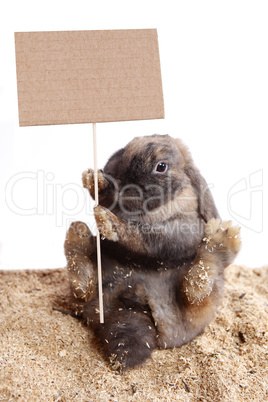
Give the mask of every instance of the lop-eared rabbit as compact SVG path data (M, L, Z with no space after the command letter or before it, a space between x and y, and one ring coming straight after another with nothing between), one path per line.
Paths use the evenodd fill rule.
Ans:
M232 226L230 222L221 222L211 193L206 182L195 165L189 151L182 142L167 135L155 135L135 138L124 148L112 155L103 170L98 171L99 204L94 210L96 222L101 235L104 313L105 323L100 325L99 315L96 256L96 239L84 222L72 222L66 236L65 247L71 291L83 319L93 330L112 368L120 371L140 364L147 359L155 348L171 348L181 346L200 334L213 317L220 301L223 289L224 269L232 263L240 247L239 228ZM94 172L90 169L82 173L83 184L94 200Z

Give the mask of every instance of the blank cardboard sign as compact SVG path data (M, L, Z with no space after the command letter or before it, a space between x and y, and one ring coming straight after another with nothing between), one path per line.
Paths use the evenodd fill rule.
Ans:
M20 126L26 126L56 124L89 123L164 118L164 108L160 64L157 33L155 29L139 30L73 31L45 32L33 32L15 33L16 60L19 112L19 120Z

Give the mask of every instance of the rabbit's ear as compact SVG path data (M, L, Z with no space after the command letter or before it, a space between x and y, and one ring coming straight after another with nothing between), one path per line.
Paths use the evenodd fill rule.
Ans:
M184 171L189 178L198 200L198 206L200 215L205 222L213 218L220 218L220 217L210 190L207 183L194 163L190 152L188 148L180 139L176 139L177 146L183 157L182 167Z
M123 148L119 150L112 155L107 162L104 168L104 172L113 176L115 172L121 165L121 158L125 151L125 148Z
M216 218L220 218L219 214L216 207L215 203L210 190L207 183L196 166L192 162L191 164L186 165L184 169L186 174L190 178L192 186L197 196L198 202L199 213L203 220L207 223L209 219Z

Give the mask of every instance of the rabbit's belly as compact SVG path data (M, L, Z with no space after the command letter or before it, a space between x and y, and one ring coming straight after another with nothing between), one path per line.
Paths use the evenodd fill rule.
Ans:
M157 340L159 348L169 348L178 347L189 341L189 335L187 334L186 327L184 324L182 314L176 298L175 285L177 278L174 271L169 273L168 271L162 276L150 277L150 282L145 284L148 303L150 307L157 331Z

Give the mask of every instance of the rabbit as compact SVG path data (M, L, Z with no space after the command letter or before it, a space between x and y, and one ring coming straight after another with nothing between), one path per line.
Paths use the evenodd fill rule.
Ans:
M194 163L188 149L181 140L169 136L156 134L151 136L137 137L110 157L103 170L99 170L97 175L99 203L94 209L95 218L101 237L101 249L103 284L104 324L99 322L96 256L96 239L84 222L73 222L67 232L64 244L70 287L80 314L85 323L91 327L102 348L105 357L113 369L121 372L142 364L156 347L161 349L179 347L199 335L213 318L220 302L223 291L224 269L233 262L241 246L239 228L221 220L211 193L205 180ZM94 170L88 169L82 175L83 186L87 189L94 200Z

